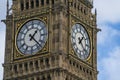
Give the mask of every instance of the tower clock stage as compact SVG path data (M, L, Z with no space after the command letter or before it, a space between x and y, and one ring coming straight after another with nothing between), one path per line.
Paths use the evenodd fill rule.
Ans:
M45 25L42 21L38 20L31 20L26 23L21 27L20 26L20 30L18 30L18 32L16 36L16 46L19 52L20 50L20 53L27 54L32 54L37 52L43 48L46 42L48 33Z
M97 15L95 10L95 14L91 13L92 7L93 9L93 4L92 0L12 0L12 6L10 10L9 8L9 4L8 0L7 1L7 11L6 20L3 20L6 25L6 38L5 57L3 67L4 67L4 71L3 80L97 80L97 42L97 35L98 29L96 23L96 17ZM10 15L9 11L11 10L13 11Z
M87 32L83 26L79 24L75 24L72 29L71 34L71 40L73 48L75 52L79 58L84 60L87 59L90 53L90 40Z

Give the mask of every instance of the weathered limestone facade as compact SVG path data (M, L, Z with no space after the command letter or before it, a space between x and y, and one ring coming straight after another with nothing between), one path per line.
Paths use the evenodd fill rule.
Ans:
M3 65L4 69L4 76L3 80L97 80L97 48L96 44L97 40L97 31L98 31L96 23L96 11L94 15L93 13L92 15L91 10L93 7L92 0L13 0L12 10L12 14L9 14L9 11L8 13L5 20L4 21L6 25L6 38L5 57L5 61ZM48 32L48 38L46 43L43 49L33 55L24 55L20 53L16 50L15 40L18 29L26 22L33 19L38 19L44 21L46 25ZM89 34L91 45L91 47L89 59L85 60L82 60L77 57L75 53L71 44L71 30L72 26L76 23L80 23L85 27Z

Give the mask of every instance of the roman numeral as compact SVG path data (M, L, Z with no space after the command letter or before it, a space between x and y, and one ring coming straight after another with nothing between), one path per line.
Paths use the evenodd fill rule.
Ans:
M86 44L87 47L90 48L90 45Z
M47 35L47 33L43 33L45 34L41 34L41 36Z
M26 34L22 31L21 30L19 34L21 34L25 35Z
M20 47L20 50L25 44L24 42Z
M42 27L39 31L43 30L45 27Z
M38 40L42 43L46 43L42 40Z

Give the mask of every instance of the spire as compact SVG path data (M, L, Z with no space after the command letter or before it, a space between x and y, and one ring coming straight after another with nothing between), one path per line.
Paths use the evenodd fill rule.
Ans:
M95 15L97 15L97 9L95 9Z
M9 15L9 1L7 0L7 15Z

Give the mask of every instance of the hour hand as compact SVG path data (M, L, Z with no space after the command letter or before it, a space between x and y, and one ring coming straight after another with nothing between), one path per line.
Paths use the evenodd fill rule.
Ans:
M29 33L30 41L34 38L31 34L30 34Z
M80 45L83 39L83 36L81 40L79 36L78 40L80 41L78 42Z
M32 36L31 34L28 36L32 37L30 39L30 42L34 37L37 32L37 29Z
M39 44L40 47L40 43L30 34L29 36L38 44Z

